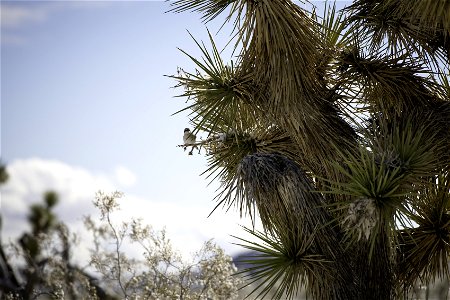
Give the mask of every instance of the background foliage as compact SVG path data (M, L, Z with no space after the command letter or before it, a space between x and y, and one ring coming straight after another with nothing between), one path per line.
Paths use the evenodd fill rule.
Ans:
M232 276L236 271L232 258L213 242L208 240L191 258L182 257L180 253L173 248L164 230L156 231L141 221L133 219L119 224L114 221L114 212L120 209L118 200L123 196L119 191L111 194L97 193L94 203L101 215L100 221L89 216L85 217L84 224L92 236L89 260L80 265L76 253L82 250L78 238L53 214L53 209L58 202L58 195L53 192L46 192L43 203L31 205L28 219L32 230L23 234L18 241L0 245L0 298L5 299L236 299L240 278ZM133 256L126 249L132 247L138 249L141 255ZM1 167L2 178L7 178L5 168Z

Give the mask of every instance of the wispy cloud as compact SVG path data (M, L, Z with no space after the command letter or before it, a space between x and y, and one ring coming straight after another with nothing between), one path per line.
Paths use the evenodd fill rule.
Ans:
M1 29L2 33L1 38L1 44L9 46L22 46L27 44L27 40L23 34L18 32L23 28L44 22L48 17L50 11L47 6L42 6L5 3L0 3L1 13Z
M14 45L14 46L27 44L27 39L24 35L23 30L39 24L47 22L53 16L59 12L66 10L83 9L93 9L102 8L111 5L107 2L89 1L62 1L40 2L18 1L16 2L0 3L1 13L2 41L2 45Z
M10 4L6 4L2 3L1 6L1 26L7 29L14 28L18 28L23 26L32 24L37 22L41 22L46 20L50 11L49 6L24 5Z

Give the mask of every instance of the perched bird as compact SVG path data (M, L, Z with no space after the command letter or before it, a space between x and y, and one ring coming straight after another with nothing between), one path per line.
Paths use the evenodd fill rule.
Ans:
M192 155L193 153L194 148L199 148L195 145L196 141L196 136L192 133L191 132L189 128L185 128L184 131L183 139L184 145L184 149L185 151L188 146L192 146L191 151L187 154Z

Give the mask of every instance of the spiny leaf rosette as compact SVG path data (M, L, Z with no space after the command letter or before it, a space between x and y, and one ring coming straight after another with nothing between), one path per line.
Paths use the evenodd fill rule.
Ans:
M353 283L352 275L348 265L350 261L345 259L348 255L339 244L339 231L330 226L325 228L324 225L332 220L331 215L324 206L325 202L320 193L313 193L314 186L311 180L299 166L284 156L277 154L254 154L244 157L238 167L236 175L236 185L242 189L238 194L241 199L234 199L248 202L245 207L250 207L254 205L257 209L263 225L268 235L278 241L278 246L273 249L274 253L273 262L274 266L280 258L293 263L287 266L291 270L281 275L283 279L283 285L277 289L281 297L285 291L288 296L293 296L297 291L291 288L298 285L299 276L303 273L307 276L306 282L312 295L334 299L341 295L348 293L347 298L353 298L357 292L349 290L346 286ZM273 268L272 274L267 270L269 257L263 261L253 260L254 271L263 270L267 277L277 278L279 270ZM255 245L249 249L257 250L259 246ZM260 275L248 275L258 279ZM325 290L330 286L334 288Z
M449 78L450 0L357 0L345 9L327 3L308 12L312 5L284 0L180 0L172 2L174 12L196 11L205 22L222 18L223 26L232 23L233 33L230 41L237 56L225 61L210 34L209 46L194 39L202 54L199 59L183 51L197 66L191 71L180 69L177 76L171 76L184 91L180 96L187 98L189 117L195 132L206 132L207 138L200 142L207 151L208 168L204 173L212 180L218 180L221 184L215 208L238 209L242 215L261 219L263 231L245 228L258 242L238 238L244 247L253 251L248 268L240 273L256 286L251 296L283 299L296 297L302 289L315 299L392 299L409 297L417 285L426 285L449 278L450 186L450 89Z

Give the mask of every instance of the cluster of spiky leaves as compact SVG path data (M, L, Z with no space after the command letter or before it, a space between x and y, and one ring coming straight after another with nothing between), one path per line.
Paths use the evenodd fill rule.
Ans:
M450 173L446 172L436 177L429 178L429 185L425 188L417 195L412 196L409 200L410 210L407 215L417 226L411 227L400 230L398 239L400 244L398 258L399 262L398 271L403 287L410 288L416 278L424 278L426 283L431 282L435 275L444 278L450 278L450 267L447 260L450 256Z
M320 77L315 67L321 62L321 56L317 52L317 48L323 48L320 42L318 26L303 10L289 1L241 1L237 4L233 2L232 12L237 12L240 22L237 26L238 41L242 41L242 50L237 67L226 66L216 55L217 49L212 45L214 55L208 54L205 48L201 46L206 64L194 59L199 68L200 74L185 74L179 82L189 89L183 96L192 96L192 81L188 83L188 79L200 79L201 85L207 82L198 77L203 73L208 75L208 88L193 88L202 95L194 95L200 100L206 98L216 106L229 104L231 98L248 104L254 111L240 114L247 117L260 111L263 117L280 126L295 140L303 155L307 156L308 168L317 172L327 167L329 161L334 152L330 152L329 144L333 142L343 147L348 147L353 144L355 136L353 129L342 120L336 107L327 97L328 93L320 83ZM229 80L241 90L228 90L224 95L224 89L220 89L220 94L209 95L212 89L223 85L223 80L215 75L228 73L224 69L231 70ZM193 112L217 125L219 121L191 107ZM211 110L207 103L201 103L201 108ZM226 110L217 110L221 117L227 114ZM189 8L185 5L179 6L177 11ZM191 9L195 9L199 3L192 3ZM235 115L234 120L242 120ZM245 129L250 128L244 124Z
M263 232L256 232L246 228L243 229L261 241L256 243L237 237L236 238L241 241L244 248L254 251L255 255L250 256L241 262L253 265L241 273L248 281L247 285L259 282L258 286L247 296L249 297L254 293L260 292L255 297L265 297L272 289L276 289L274 297L279 298L287 297L290 298L296 296L300 288L310 283L312 285L316 284L317 288L326 288L320 281L324 278L323 274L329 274L332 269L330 262L322 255L314 253L311 249L311 245L314 236L303 236L300 234L295 234L295 239L290 236L270 236ZM314 289L309 292L314 294Z
M339 216L346 232L347 239L353 243L360 240L362 236L368 240L369 248L369 257L372 257L380 236L386 234L391 238L391 244L388 248L386 256L392 257L392 249L399 246L396 237L397 223L403 224L402 214L410 211L411 204L408 198L422 193L424 188L428 188L430 177L438 176L442 171L443 162L440 155L444 147L441 139L437 139L429 127L428 120L424 119L420 122L412 123L410 118L398 119L390 123L382 118L378 117L371 122L364 131L364 142L356 153L343 153L344 165L336 163L336 167L347 178L341 182L333 182L330 187L332 193L349 195L351 197L345 202L340 202L336 204L341 212Z
M369 109L373 111L384 111L388 112L392 111L398 114L410 108L418 106L429 106L434 102L435 98L432 92L439 88L433 83L423 76L429 72L415 63L413 59L406 56L394 57L384 57L379 53L366 55L356 48L351 50L343 51L338 60L338 64L341 71L340 80L347 82L357 82L362 85L361 98L370 106Z
M186 54L198 65L195 72L181 71L175 78L186 91L181 95L193 102L188 107L195 130L207 131L208 169L204 172L222 181L216 207L237 208L242 213L260 217L265 229L263 233L250 231L261 243L244 241L246 247L260 254L252 258L248 276L253 280L262 280L257 296L263 297L274 287L276 298L293 297L300 286L306 286L310 294L316 299L388 299L409 291L416 281L430 282L436 276L447 277L449 260L448 225L448 186L436 180L450 171L450 86L448 77L449 1L357 0L347 9L337 12L334 5L327 7L322 18L287 0L178 0L173 3L175 12L198 11L206 22L225 12L227 21L233 20L237 47L240 52L236 62L224 63L211 37L211 53L204 44L197 43L203 54L203 61ZM432 193L442 195L441 202L429 200Z
M401 52L410 53L415 52L433 64L440 62L448 61L450 54L450 1L446 0L424 0L420 1L400 0L357 0L348 8L353 15L347 21L356 27L361 28L359 34L364 40L364 44L369 45L373 49L381 47L387 48L392 53Z
M255 126L261 122L261 113L253 103L258 87L254 85L252 77L248 74L242 72L232 64L228 65L224 63L210 35L212 53L209 53L205 45L202 45L194 40L201 50L204 56L202 62L181 50L195 62L198 68L194 74L183 70L179 70L179 75L171 77L179 81L179 86L184 87L185 91L180 97L185 97L195 102L178 112L189 110L191 111L192 121L196 129L206 131L211 134L220 133L226 133L231 129L235 131L239 131L246 130Z
M264 87L263 93L267 96L267 101L259 103L262 108L272 114L280 126L285 129L295 141L308 161L307 168L317 173L322 173L322 168L329 172L328 162L334 158L333 152L329 151L331 143L347 148L353 146L355 136L351 127L342 120L336 107L327 97L328 92L321 83L321 74L317 72L317 66L321 63L322 55L318 49L322 48L320 38L319 26L300 8L289 1L266 1L256 2L248 1L245 18L247 26L243 34L242 68L253 71L253 75L256 81Z
M218 195L219 202L218 206L228 203L227 199L232 193L236 186L234 179L238 171L239 165L246 156L256 153L276 153L281 154L295 161L301 161L302 159L299 155L298 149L291 139L288 134L275 127L264 128L260 127L246 132L235 132L227 134L225 140L211 143L205 147L212 152L208 158L209 166L205 173L210 173L209 176L215 175L214 179L219 176L222 178L223 192ZM244 212L241 205L241 212Z
M257 273L247 275L257 280L266 275L269 280L268 284L261 293L274 286L280 275L283 279L277 294L281 297L285 292L289 298L293 296L299 284L299 278L306 273L308 290L314 297L330 299L336 299L345 296L348 300L356 296L356 288L349 289L353 284L353 279L349 267L349 258L339 243L339 233L336 228L322 226L331 220L329 211L325 207L325 201L319 193L311 193L314 189L313 182L293 161L279 154L254 154L245 157L239 165L235 180L237 186L241 187L241 192L235 195L234 201L246 202L245 206L252 206L256 207L267 234L255 233L255 236L271 246L269 248L255 244L247 248L264 253L265 260L252 260L253 268ZM286 270L283 264L291 265ZM270 269L268 265L277 266ZM283 268L285 272L279 274Z

